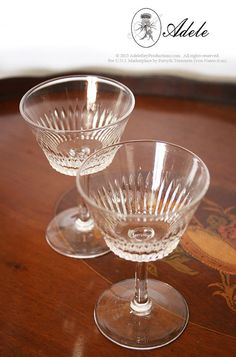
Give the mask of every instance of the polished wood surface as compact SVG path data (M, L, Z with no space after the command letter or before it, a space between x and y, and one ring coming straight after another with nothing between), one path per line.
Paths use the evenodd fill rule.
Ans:
M137 75L132 77L125 74L116 75L109 71L96 72L89 73L108 77L115 79L129 86L136 95L154 95L187 99L192 99L210 102L225 103L225 104L236 105L236 85L232 82L221 82L220 84L216 81L202 81L200 79L194 79L190 76L187 78L170 75L154 75L156 74L141 76ZM62 74L58 73L50 76L39 77L30 77L8 78L1 80L0 93L0 101L9 98L9 95L16 98L35 85L45 80L61 76ZM75 75L79 73L76 72L68 72L62 75ZM80 71L79 74L88 75L88 73Z
M169 257L163 261L149 264L149 276L168 282L182 292L186 299L190 310L190 321L185 331L177 340L165 347L150 351L133 351L115 345L100 334L95 325L93 318L93 308L99 296L111 283L131 277L134 268L133 264L122 260L112 254L89 260L79 260L65 257L54 252L48 245L44 237L47 224L58 209L59 199L63 193L73 188L74 179L55 172L49 165L30 131L21 118L18 109L19 100L23 92L21 87L16 91L13 80L8 83L8 90L1 99L0 108L0 156L1 164L0 189L0 356L74 356L78 357L107 356L236 356L236 274L200 256L194 257L181 246ZM183 146L196 153L206 162L211 174L211 185L205 201L199 209L196 218L204 228L209 227L209 217L219 217L220 206L224 212L230 212L230 220L235 219L232 207L236 206L236 107L232 105L232 101L222 100L220 104L214 101L180 98L162 97L153 91L149 93L150 83L144 82L143 91L149 94L136 94L136 106L122 139L150 138L169 141ZM230 237L236 240L236 226L223 221L222 225L230 228ZM139 79L132 79L130 83L133 89L142 87ZM208 209L213 206L214 215ZM26 80L25 87L32 83ZM42 80L34 79L35 83Z

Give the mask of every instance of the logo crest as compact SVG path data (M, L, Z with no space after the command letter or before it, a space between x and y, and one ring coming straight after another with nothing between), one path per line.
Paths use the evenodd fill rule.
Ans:
M154 46L159 39L161 34L161 22L159 17L157 13L153 10L149 8L143 8L136 12L132 20L131 26L131 30L132 36L135 42L140 46L146 48Z

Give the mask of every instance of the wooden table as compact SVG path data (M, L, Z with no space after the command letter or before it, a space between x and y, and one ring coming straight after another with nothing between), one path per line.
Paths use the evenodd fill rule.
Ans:
M89 260L79 260L65 257L54 252L48 245L44 237L46 226L55 213L59 197L73 186L75 179L59 174L52 170L32 135L19 115L18 106L21 95L32 85L43 80L39 78L2 81L0 93L0 157L1 163L0 188L0 356L71 356L76 357L115 356L236 356L236 261L233 256L236 252L236 125L235 86L220 86L216 84L205 84L168 78L130 79L122 77L122 81L128 84L136 92L136 105L123 139L149 138L165 140L179 144L195 152L206 162L211 174L211 186L179 248L163 261L149 264L149 275L174 285L185 297L190 308L190 321L184 333L174 342L163 348L146 352L129 350L115 345L98 332L93 319L93 309L99 295L112 283L130 277L134 267L132 263L120 259L112 254Z

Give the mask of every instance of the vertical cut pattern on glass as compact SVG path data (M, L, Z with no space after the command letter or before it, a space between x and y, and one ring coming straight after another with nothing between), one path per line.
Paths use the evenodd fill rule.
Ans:
M155 189L153 187L153 173L149 172L146 174L140 172L136 175L132 174L108 181L95 191L90 192L91 197L96 203L99 206L109 210L111 214L102 212L103 218L98 212L96 215L96 220L101 220L101 225L106 234L105 239L108 246L113 252L124 259L136 261L150 261L163 258L172 252L176 247L187 225L189 218L193 211L189 211L187 214L180 216L179 212L189 205L192 199L187 187L182 185L180 181L172 179L168 181L168 173Z
M41 126L53 130L37 130L35 133L37 140L53 168L61 173L69 175L75 175L82 162L91 154L96 150L101 148L118 142L126 124L120 123L115 125L118 118L113 112L108 109L102 107L102 105L95 106L95 109L86 110L86 107L81 107L77 98L74 109L71 104L67 109L64 107L59 107L41 115L35 123ZM108 124L114 124L110 126Z

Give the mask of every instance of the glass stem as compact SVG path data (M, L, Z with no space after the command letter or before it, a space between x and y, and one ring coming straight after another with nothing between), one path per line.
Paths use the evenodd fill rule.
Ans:
M150 313L151 309L152 303L148 296L147 285L147 265L144 261L136 264L135 279L135 294L133 299L131 302L131 309L132 309L134 313L141 315L146 315Z
M83 199L82 198L78 204L79 215L79 219L82 221L83 221L87 222L86 221L91 218L89 211Z
M78 216L75 222L76 229L81 232L87 232L91 231L94 227L94 221L90 214L90 213L82 197L80 197L78 203Z

